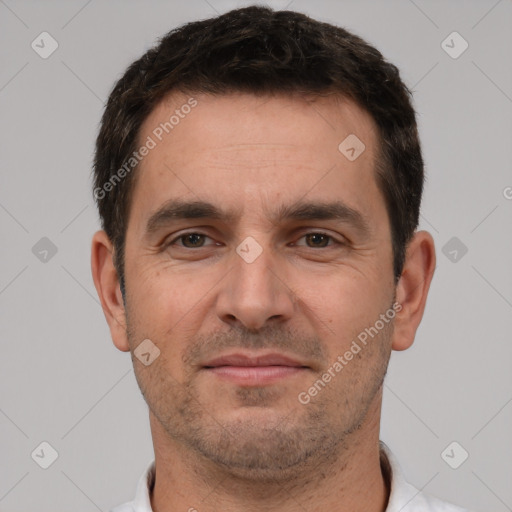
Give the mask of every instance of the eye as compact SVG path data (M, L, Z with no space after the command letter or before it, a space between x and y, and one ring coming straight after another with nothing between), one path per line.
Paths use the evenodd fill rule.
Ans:
M308 247L315 248L323 248L334 245L343 245L342 243L336 240L330 235L326 233L322 232L313 232L305 234L299 240L304 238ZM333 242L329 245L329 240ZM295 243L294 245L304 245Z
M199 232L191 232L187 233L183 233L165 244L165 247L169 247L173 246L178 248L197 249L211 245L215 245L215 243L206 244L206 240L213 240L208 236ZM331 247L337 245L345 245L340 241L336 240L333 236L323 232L310 232L300 237L298 240L305 239L305 244L301 243L294 243L291 245L300 246L306 246L315 249Z
M165 244L167 248L168 247L176 245L181 248L199 248L204 247L205 243L205 239L211 238L204 234L196 232L191 232L189 233L182 234ZM176 242L182 242L177 244Z

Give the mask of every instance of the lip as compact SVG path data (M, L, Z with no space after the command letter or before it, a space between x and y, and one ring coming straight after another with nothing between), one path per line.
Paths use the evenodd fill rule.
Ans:
M209 373L223 379L228 380L239 385L250 386L260 386L272 383L297 374L310 368L306 365L286 355L277 353L257 354L232 353L220 356L208 361L202 368Z
M205 368L212 367L229 366L246 367L281 366L294 367L307 367L304 364L294 359L283 354L276 353L258 354L234 353L223 355L208 361L204 366Z

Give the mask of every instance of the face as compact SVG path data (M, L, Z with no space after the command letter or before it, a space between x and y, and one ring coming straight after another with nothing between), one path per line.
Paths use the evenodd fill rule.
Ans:
M243 94L182 96L174 93L154 110L141 128L140 141L154 140L155 145L141 161L132 200L126 239L125 258L127 336L132 353L147 338L161 351L149 366L133 358L136 376L157 427L173 445L237 473L274 479L336 452L358 428L378 401L389 358L395 311L390 227L383 196L375 181L377 134L372 118L349 100L251 96ZM177 109L179 119L167 133L161 127ZM355 135L366 147L355 145L353 137L339 147L349 135Z

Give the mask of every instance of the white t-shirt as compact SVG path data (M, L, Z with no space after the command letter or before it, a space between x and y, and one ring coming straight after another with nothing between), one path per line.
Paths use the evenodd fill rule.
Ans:
M384 472L391 481L391 491L386 512L469 512L468 510L443 501L420 491L406 481L402 473L400 466L388 447L380 440L381 454L381 464ZM139 480L134 500L114 508L109 512L153 512L151 507L149 490L153 485L155 473L154 461L152 461Z

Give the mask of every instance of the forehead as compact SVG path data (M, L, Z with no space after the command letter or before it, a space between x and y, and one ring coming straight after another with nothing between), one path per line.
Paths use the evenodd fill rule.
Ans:
M372 206L367 197L377 194L374 172L378 141L376 127L371 116L350 100L338 97L260 96L238 93L218 95L172 93L159 103L142 125L139 134L139 147L151 141L152 148L139 164L131 211L150 213L172 197L222 202L229 209L239 209L241 202L247 208L259 201L267 211L274 200L296 199L307 194L312 201L316 198L335 199L342 195L355 207L363 201Z
M193 144L195 149L205 142L227 147L236 145L265 144L269 147L273 144L286 144L299 146L307 150L311 146L318 146L318 142L324 139L329 131L331 140L325 142L332 142L350 134L356 134L371 146L375 143L374 138L376 130L375 124L371 116L353 101L340 95L318 96L292 94L288 96L282 95L256 95L237 92L219 95L205 94L186 94L172 91L152 111L141 127L139 139L151 134L156 142L177 147L185 143L188 149Z

